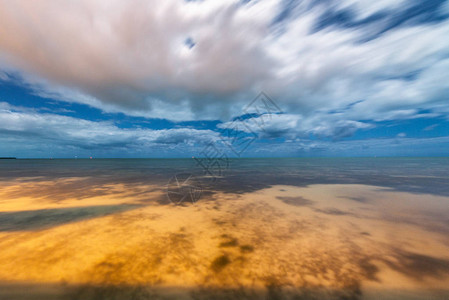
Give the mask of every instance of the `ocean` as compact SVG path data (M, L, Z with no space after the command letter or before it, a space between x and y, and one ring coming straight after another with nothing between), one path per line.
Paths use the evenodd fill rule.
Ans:
M449 158L379 158L246 158L215 161L196 159L64 159L46 160L25 159L0 160L0 299L440 299L449 299Z

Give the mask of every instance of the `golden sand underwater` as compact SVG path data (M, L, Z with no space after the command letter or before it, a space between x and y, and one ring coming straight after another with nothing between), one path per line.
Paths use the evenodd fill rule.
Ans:
M394 191L388 188L364 185L311 185L306 187L276 186L248 193L216 193L202 198L197 203L180 206L164 203L164 190L155 186L114 184L97 186L81 190L72 189L85 179L71 178L57 181L4 181L0 193L0 299L449 299L449 201L447 197Z

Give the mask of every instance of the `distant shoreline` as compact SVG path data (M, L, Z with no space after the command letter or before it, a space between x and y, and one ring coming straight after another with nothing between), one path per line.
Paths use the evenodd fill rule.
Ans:
M14 160L18 158L15 157L0 157L0 159L6 160L4 159L10 159Z

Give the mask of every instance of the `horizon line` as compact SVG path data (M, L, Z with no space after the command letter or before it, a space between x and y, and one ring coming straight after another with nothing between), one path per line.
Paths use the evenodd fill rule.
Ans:
M449 155L445 156L435 155L437 156L410 156L394 155L390 156L386 155L381 155L377 156L289 156L257 157L228 157L228 159L300 159L323 158L449 158ZM93 160L124 159L182 159L192 159L196 158L201 159L205 159L209 157L76 157L78 158L70 157L51 158L13 157L8 157L3 160Z

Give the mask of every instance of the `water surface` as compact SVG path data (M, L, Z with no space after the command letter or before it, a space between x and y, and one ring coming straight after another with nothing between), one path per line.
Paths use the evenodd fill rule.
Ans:
M449 158L288 158L282 159L232 159L222 176L215 178L204 176L204 170L192 159L134 159L22 160L0 161L0 297L8 299L381 299L448 299L449 288ZM187 201L174 206L167 197L167 183L175 174L188 174L202 190L201 197L193 204Z

